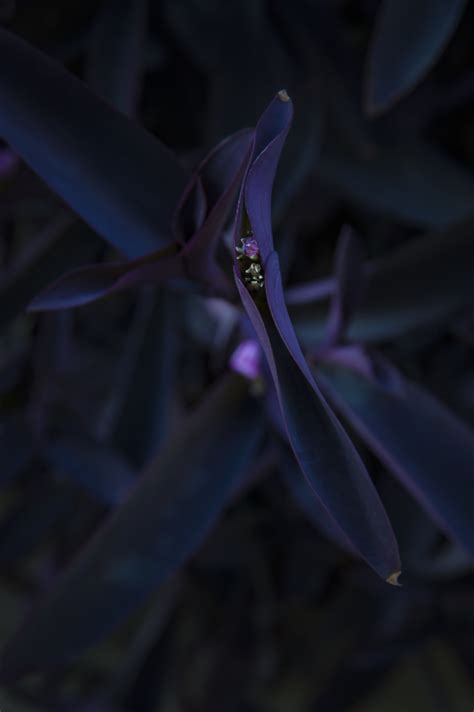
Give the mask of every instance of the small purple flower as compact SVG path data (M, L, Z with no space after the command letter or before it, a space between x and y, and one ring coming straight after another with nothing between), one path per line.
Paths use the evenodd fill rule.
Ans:
M236 250L239 254L238 260L244 256L250 258L248 259L255 260L259 255L259 249L257 241L252 237L246 237L241 239L241 246L236 248Z
M255 239L250 237L243 239L242 244L242 250L243 254L250 258L256 257L259 253L258 245Z
M230 366L232 370L242 375L251 380L257 380L261 375L261 349L259 344L254 338L241 342L232 355L230 361Z

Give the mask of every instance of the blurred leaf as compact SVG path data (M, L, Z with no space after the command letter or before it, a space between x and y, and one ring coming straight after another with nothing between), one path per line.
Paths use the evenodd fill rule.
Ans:
M318 367L318 378L329 397L366 443L447 533L473 556L474 552L474 530L472 526L472 512L474 504L473 468L474 458L474 434L444 406L419 386L404 380L389 363L378 358L374 363L375 373L363 373L333 362Z
M133 115L139 98L141 76L144 69L147 28L148 0L103 0L92 30L86 69L86 81L92 89L118 109L128 115Z
M243 304L265 353L275 385L289 441L305 477L326 510L354 547L379 575L393 583L400 568L397 546L388 518L362 462L346 433L320 393L302 353L285 305L278 258L274 251L271 221L271 192L280 154L292 119L292 104L285 92L280 92L269 105L257 124L254 151L247 176L244 180L235 223L234 244L238 245L246 214L253 235L258 244L260 260L264 267L265 290L249 291L243 279L244 267L235 259L235 279Z
M21 40L0 29L0 100L2 107L0 118L0 134L48 184L106 239L130 257L137 257L152 251L171 239L171 221L174 209L187 180L186 174L172 154L155 138L101 101L80 82L53 61Z
M33 297L51 281L59 277L61 273L78 263L90 261L95 257L101 245L99 239L93 231L83 224L77 221L67 225L61 218L47 226L34 240L34 249L28 250L27 254L20 256L17 263L0 283L0 328L5 328L19 313L23 311Z
M130 334L128 350L112 395L114 412L109 415L103 435L135 466L142 467L157 451L169 426L172 410L177 363L177 325L179 321L178 295L162 291L157 294L142 293L137 309L137 318Z
M31 433L23 424L12 419L8 419L3 416L2 422L0 422L0 486L13 480L22 473L32 460L33 452L33 445Z
M390 140L368 146L363 150L355 150L341 142L339 138L332 138L325 143L317 170L322 181L336 188L347 198L369 210L409 224L427 228L441 228L474 215L474 176L454 160L437 148L421 141L406 140L402 144L397 137L391 135Z
M332 298L327 327L327 344L332 345L343 339L346 331L361 301L361 297L364 284L364 270L362 248L357 237L350 227L345 226L342 230L338 240L335 261L335 267L336 289Z
M375 114L384 111L412 89L426 74L438 59L451 38L460 20L468 0L418 0L414 2L407 0L382 0L378 13L371 44L369 49L366 104L368 112Z
M69 479L81 486L107 505L112 505L124 499L127 492L135 481L135 473L120 456L110 448L79 438L65 436L54 439L46 448L45 456L48 463L54 470L56 478Z
M441 232L414 239L383 257L366 265L363 296L360 305L356 310L348 330L348 338L355 341L379 341L393 339L408 331L447 319L453 312L474 301L474 281L472 277L472 266L474 258L474 222L466 222ZM307 346L314 346L322 342L327 327L328 305L327 295L334 293L335 282L321 282L288 289L287 296L291 315L298 334Z
M227 504L238 481L245 475L260 439L259 412L253 400L248 397L246 383L239 377L232 375L224 378L162 450L123 505L117 509L75 562L39 604L4 652L1 671L4 679L69 661L110 631L139 605L180 566L184 563L202 542Z
M29 556L45 544L55 531L63 524L71 519L78 507L77 489L72 488L68 483L60 484L44 480L40 483L34 483L23 493L10 512L0 523L0 562L4 565L14 565L21 559Z

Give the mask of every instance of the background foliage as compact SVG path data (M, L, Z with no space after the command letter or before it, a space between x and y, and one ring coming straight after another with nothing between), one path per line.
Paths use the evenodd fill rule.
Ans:
M465 1L346 0L328 1L105 0L0 2L1 26L64 66L120 112L115 114L2 31L0 40L0 200L0 641L2 646L0 704L2 710L286 711L464 710L473 708L474 638L474 482L474 279L474 101L473 4ZM402 588L387 586L360 558L307 485L290 450L269 372L252 385L228 367L238 343L253 335L235 288L229 296L198 283L211 269L196 241L184 258L165 251L175 227L188 247L196 233L229 274L230 215L252 134L248 132L282 86L293 99L295 116L280 162L273 197L273 226L290 316L317 381L344 424L380 494L397 537L403 567ZM304 384L289 367L280 378L298 437L318 438ZM105 262L108 271L79 272L56 292L42 291L71 269ZM177 203L196 166L201 166L188 203ZM115 291L125 272L132 288L86 304L98 294ZM83 303L77 310L26 311L33 298L38 308ZM232 134L208 163L200 163L214 146ZM272 336L279 365L289 356ZM139 124L160 139L162 145L137 129ZM212 272L214 286L221 286L222 272ZM160 284L143 286L145 272Z

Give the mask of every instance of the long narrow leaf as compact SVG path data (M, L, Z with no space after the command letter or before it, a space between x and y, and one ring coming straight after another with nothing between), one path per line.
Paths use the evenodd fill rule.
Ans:
M298 342L285 305L278 258L274 251L271 224L271 192L278 161L292 117L292 107L287 95L281 92L269 106L257 126L253 160L244 183L236 220L235 237L236 245L247 214L251 230L258 246L264 272L265 290L259 287L249 290L244 280L246 273L238 260L235 267L235 280L244 306L258 336L271 370L289 440L302 471L323 506L362 557L385 579L395 582L400 568L397 546L388 518L361 460L344 430L322 396L311 374Z
M418 0L414 2L407 0L383 0L377 18L369 54L367 85L367 108L372 113L378 113L386 109L414 87L425 75L441 54L461 19L467 0Z
M99 99L80 82L49 58L5 30L0 29L0 134L35 171L80 215L107 240L129 257L137 257L153 251L171 239L171 223L173 212L187 179L186 173L169 150L154 137Z
M369 446L429 512L444 530L474 557L474 530L472 525L474 500L474 434L442 404L418 385L404 380L387 364L383 365L384 379L373 377L332 362L320 367L317 373L329 397Z
M72 659L111 630L166 580L200 545L222 512L238 483L246 474L260 439L260 415L253 399L248 396L248 385L240 376L228 375L211 393L151 465L123 505L117 509L75 562L56 583L27 619L24 625L4 651L0 672L4 679L63 663Z

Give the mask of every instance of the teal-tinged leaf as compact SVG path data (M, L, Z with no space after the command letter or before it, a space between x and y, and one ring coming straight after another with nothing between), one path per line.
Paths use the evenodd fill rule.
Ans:
M441 232L413 239L390 254L365 266L365 279L362 299L352 318L347 334L350 340L372 342L393 339L405 333L427 325L445 321L457 310L474 302L474 281L472 277L472 266L474 262L474 222L466 222ZM334 293L335 283L327 283L303 285L288 291L287 297L292 318L299 336L307 347L318 346L324 340L329 310L329 299L327 295Z
M166 444L124 503L118 507L77 559L45 595L3 652L0 673L4 679L16 677L30 671L44 669L71 660L110 631L138 606L190 557L203 541L229 501L239 482L245 477L260 440L260 414L255 402L248 394L248 385L240 376L230 375L223 379Z
M328 363L320 366L317 372L326 394L369 446L446 532L474 557L474 532L472 514L474 503L474 433L436 399L415 383L406 381L387 363L381 362L382 368L375 362L375 373L356 371L339 363Z
M373 212L413 225L426 228L441 228L474 215L474 175L444 153L426 143L419 141L373 143L362 150L355 150L343 144L338 137L333 137L325 143L320 160L316 169L322 181L338 190L345 198Z
M376 21L369 51L366 96L367 110L372 113L380 113L388 108L420 82L438 59L448 43L461 19L468 0L417 0L413 3L408 0L382 0Z
M0 29L0 134L32 168L80 215L103 237L129 257L137 257L153 251L171 239L171 223L174 209L187 181L186 173L169 150L151 135L98 98L79 81L48 57L5 30Z

